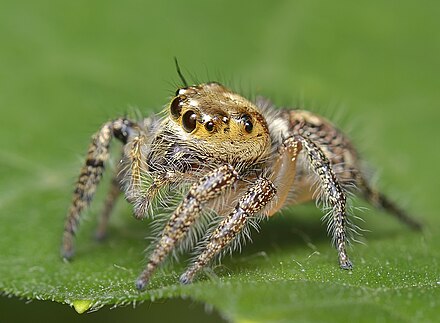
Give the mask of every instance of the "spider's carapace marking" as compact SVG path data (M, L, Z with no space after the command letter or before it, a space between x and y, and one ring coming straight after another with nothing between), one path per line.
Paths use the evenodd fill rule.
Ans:
M294 109L276 109L268 100L260 99L254 103L231 91L218 83L212 82L179 89L169 105L167 116L160 118L155 116L136 121L121 118L105 123L93 137L84 166L78 179L65 224L62 248L62 257L69 259L74 255L73 241L82 213L91 202L109 156L109 146L113 137L117 138L124 146L123 154L106 201L97 233L98 238L104 237L109 216L119 193L123 192L127 200L133 205L135 217L139 219L154 215L156 205L171 203L174 210L156 240L155 247L149 255L149 261L136 282L137 289L145 288L156 268L179 246L195 247L196 256L189 268L181 277L181 283L190 283L198 272L227 248L232 248L241 236L248 235L248 225L254 219L271 216L283 207L315 199L329 212L326 217L342 269L352 269L346 249L350 227L347 211L347 193L358 193L375 206L381 207L414 229L420 229L420 224L381 193L371 187L361 170L359 156L348 138L326 119L307 111ZM183 191L183 198L179 204L166 197L177 191ZM217 216L211 217L214 227L202 222L202 215L213 212Z

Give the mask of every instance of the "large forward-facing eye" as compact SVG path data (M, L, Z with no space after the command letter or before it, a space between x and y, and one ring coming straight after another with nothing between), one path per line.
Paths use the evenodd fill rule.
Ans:
M182 117L182 125L185 131L189 132L189 133L193 131L196 128L197 116L192 110L187 110Z
M251 133L253 129L253 127L252 118L248 115L246 114L241 117L242 123L243 121L244 128L247 133Z

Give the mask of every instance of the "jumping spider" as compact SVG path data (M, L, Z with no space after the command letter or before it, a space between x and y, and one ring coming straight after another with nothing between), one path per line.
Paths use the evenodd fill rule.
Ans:
M350 224L347 215L347 195L352 192L359 194L376 207L381 207L415 230L421 226L381 193L371 188L361 170L359 156L347 137L326 119L307 111L292 109L276 109L268 100L260 99L253 103L218 83L212 82L178 89L168 107L165 117L152 116L136 122L123 117L106 123L92 138L87 157L77 182L64 228L62 256L68 259L73 256L73 239L84 210L91 202L109 156L109 146L113 136L124 144L123 155L106 201L97 234L104 237L110 213L119 194L123 191L127 200L133 205L135 218L142 219L152 216L157 205L180 190L183 195L157 240L148 262L136 282L139 291L145 288L155 270L176 247L186 244L189 248L197 242L197 255L192 264L180 278L181 283L190 283L198 272L235 241L245 232L250 221L258 216L270 217L283 207L317 199L328 211L327 218L341 269L351 269L352 265L346 251ZM209 211L215 214L210 220L216 224L209 229L206 225L196 226ZM197 230L203 232L195 239L191 239Z

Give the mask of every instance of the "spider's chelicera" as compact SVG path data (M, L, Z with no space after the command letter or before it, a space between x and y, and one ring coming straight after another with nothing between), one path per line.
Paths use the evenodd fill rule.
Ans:
M109 215L120 192L124 192L127 200L133 205L135 218L142 219L152 215L161 204L172 208L168 221L157 238L146 266L135 283L140 291L145 288L156 268L179 246L195 247L196 257L180 279L182 283L190 283L198 272L226 249L233 247L247 229L250 222L263 217L270 217L283 207L315 199L326 209L329 230L336 248L341 268L352 269L346 248L351 230L347 210L347 194L351 192L359 194L372 204L384 209L413 228L420 228L419 223L411 218L381 193L371 187L361 170L359 156L347 137L326 119L304 110L275 108L268 100L260 99L253 103L219 84L215 82L180 88L170 103L165 117L154 116L137 121L121 118L105 123L92 138L87 157L76 185L71 206L66 219L63 238L62 255L69 260L73 255L73 239L84 210L91 202L109 156L109 146L112 138L117 138L124 146L124 152L105 204L97 234L99 238L105 235ZM182 198L176 204L173 198L180 194Z

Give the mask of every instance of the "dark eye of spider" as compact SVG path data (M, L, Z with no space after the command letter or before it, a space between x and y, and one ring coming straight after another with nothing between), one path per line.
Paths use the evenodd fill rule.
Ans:
M253 124L249 115L243 115L241 118L244 124L245 131L248 133L251 133L253 129Z
M170 110L172 117L176 119L180 117L181 111L180 99L181 98L177 97L171 102L170 109Z
M214 123L213 121L209 121L205 123L205 128L208 132L212 132L214 129Z
M184 130L188 132L192 132L195 128L196 127L197 115L191 110L187 110L182 117L182 123Z

